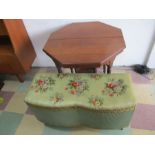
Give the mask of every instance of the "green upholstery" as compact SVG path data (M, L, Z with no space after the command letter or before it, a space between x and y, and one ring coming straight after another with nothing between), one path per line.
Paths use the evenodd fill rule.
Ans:
M109 75L101 74L60 74L44 73L40 73L35 76L27 94L25 98L25 102L29 105L35 114L38 119L49 125L62 126L68 126L66 127L81 125L85 125L98 128L121 128L128 125L135 107L135 99L132 91L131 84L130 76L127 74L107 74Z

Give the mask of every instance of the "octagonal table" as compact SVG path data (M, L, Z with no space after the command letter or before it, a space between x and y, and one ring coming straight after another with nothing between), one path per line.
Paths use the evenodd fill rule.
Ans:
M84 22L82 23L74 23L67 25L51 34L43 50L47 55L51 57L55 64L58 70L58 72L62 72L62 67L65 68L70 68L73 73L73 69L77 72L95 72L97 67L99 67L103 66L103 72L111 73L111 67L116 56L117 55L121 52L122 52L125 47L125 43L121 29L112 26L99 22Z

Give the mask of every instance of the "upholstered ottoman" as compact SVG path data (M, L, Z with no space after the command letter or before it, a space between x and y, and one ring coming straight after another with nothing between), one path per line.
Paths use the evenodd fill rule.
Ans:
M135 101L132 89L130 77L128 74L107 74L109 75L101 74L62 74L44 73L40 73L35 76L26 96L25 101L31 109L37 118L37 119L50 126L75 127L80 125L85 126L96 128L113 129L120 129L125 127L129 125L131 118L135 108Z

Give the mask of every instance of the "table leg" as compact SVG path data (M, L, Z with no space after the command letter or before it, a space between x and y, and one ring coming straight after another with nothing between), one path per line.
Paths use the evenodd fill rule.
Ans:
M58 72L58 73L62 73L62 71L61 67L56 65Z
M106 65L103 65L103 73L106 73Z
M53 57L52 58L50 54L46 53L54 62L58 71L58 73L62 73L62 67L60 63L55 59Z
M58 71L58 73L62 73L62 68L61 64L54 59L53 60L54 62Z
M0 91L1 89L2 88L4 84L3 81L0 81Z
M110 74L111 72L111 65L107 65L107 74Z
M20 82L24 82L24 79L22 74L16 74L16 75Z
M54 59L53 60L54 62L58 71L58 73L62 73L62 67L60 63Z
M72 74L73 73L74 73L72 66L70 69Z

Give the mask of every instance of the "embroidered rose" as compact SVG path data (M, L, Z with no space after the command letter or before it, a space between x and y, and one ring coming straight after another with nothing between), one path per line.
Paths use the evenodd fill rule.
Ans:
M42 80L38 80L38 85L40 85L40 86L44 84L44 81Z
M77 87L81 85L77 82L72 82L71 85L76 88Z
M88 75L90 76L90 78L97 80L99 80L102 76L102 74L94 74L96 73Z
M98 96L91 96L89 99L89 103L93 105L94 106L101 106L103 103L103 98Z
M41 76L37 78L36 78L34 82L33 81L33 86L32 84L31 89L35 90L33 91L36 92L42 92L42 93L47 91L48 90L53 88L51 87L55 84L55 80L51 77L45 76Z
M118 86L117 84L113 83L107 83L107 87L111 89L113 89Z
M56 94L49 99L54 103L59 103L63 101L64 99L64 97L62 93L57 93L59 92L55 93Z
M125 92L127 88L127 86L125 85L123 80L121 79L116 80L114 79L110 79L109 81L105 83L104 87L105 88L100 91L104 94L110 95L108 96L112 97L116 95L117 96L122 94L125 93Z
M74 95L76 94L76 91L75 90L71 90L70 93Z
M85 80L73 79L75 80L70 80L67 85L67 86L64 87L64 91L65 90L69 91L70 94L75 95L76 94L77 95L81 95L84 91L88 90L89 87L86 80Z

